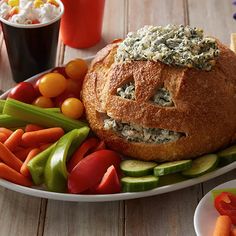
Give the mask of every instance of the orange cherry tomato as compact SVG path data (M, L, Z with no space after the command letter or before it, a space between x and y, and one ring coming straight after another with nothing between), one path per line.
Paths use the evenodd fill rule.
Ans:
M82 103L79 99L75 98L68 98L62 103L61 110L64 115L71 118L76 119L80 118L83 114L83 112L84 108Z
M82 59L76 59L67 63L65 67L65 71L66 73L71 79L76 80L83 80L83 79L86 74L88 70L88 66L86 62Z
M43 96L51 98L51 97L55 97L63 93L66 88L66 80L64 76L58 73L54 73L54 72L52 73L48 73L43 76L42 77L39 82L39 90L40 92Z
M79 81L78 81L71 79L67 79L66 82L67 82L66 91L70 93L76 94L76 97L79 97L80 95L81 90L82 86L82 83Z
M54 107L54 104L51 99L43 96L41 96L37 98L33 101L33 105L34 105L44 108L50 108Z

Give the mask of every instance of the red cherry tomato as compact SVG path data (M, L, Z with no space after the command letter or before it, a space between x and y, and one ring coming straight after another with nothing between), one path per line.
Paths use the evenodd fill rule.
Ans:
M115 152L110 150L100 150L95 152L94 152L83 159L74 167L68 178L68 191L71 193L80 193L93 187L99 184L102 178L107 170L107 168L113 165L119 173L119 167L121 160L121 158L118 153Z
M56 107L61 107L62 103L68 98L77 98L77 96L73 93L66 91L64 92L60 95L54 98L53 99L54 103Z
M27 82L22 82L18 84L13 88L12 88L8 96L10 98L23 102L28 103L32 103L36 96L37 96L37 92L35 91L34 87L31 83Z
M228 192L223 192L217 196L214 201L215 208L216 208L218 212L222 215L226 215L230 217L232 221L233 224L236 224L236 195L232 194Z
M98 186L94 189L95 193L100 194L110 194L117 193L121 192L121 185L115 168L112 164L107 170Z
M65 71L65 67L55 67L54 70L53 68L51 72L56 72L61 74L65 77L68 77Z
M72 79L67 79L66 82L67 82L66 91L76 94L78 98L80 97L80 93L82 88L82 79L81 81L77 81Z
M41 77L40 76L34 85L34 88L37 95L36 97L42 96L41 95L41 94L39 90L39 86L40 80L42 76Z

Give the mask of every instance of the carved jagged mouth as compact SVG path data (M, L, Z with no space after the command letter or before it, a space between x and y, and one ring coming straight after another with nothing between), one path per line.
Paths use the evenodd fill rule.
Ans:
M112 130L119 134L120 136L125 138L126 139L131 142L141 142L148 143L161 144L170 142L174 142L181 138L181 137L186 136L184 133L163 129L155 128L147 128L140 126L132 124L127 123L123 123L119 121L117 121L112 118L107 118L109 119L104 119L104 128L107 130Z

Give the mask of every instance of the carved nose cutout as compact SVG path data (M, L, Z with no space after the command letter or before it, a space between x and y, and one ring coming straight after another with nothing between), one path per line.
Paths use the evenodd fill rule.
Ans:
M134 80L131 81L118 88L117 89L117 95L121 97L126 99L135 100L135 84Z
M167 107L173 107L174 105L170 92L164 87L162 87L158 89L155 94L151 99L151 101L160 106Z

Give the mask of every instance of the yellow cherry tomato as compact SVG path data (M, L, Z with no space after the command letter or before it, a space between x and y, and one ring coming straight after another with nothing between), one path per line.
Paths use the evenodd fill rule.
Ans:
M12 7L19 6L19 0L8 0L8 5Z
M67 63L65 67L65 71L68 76L72 79L77 80L83 80L83 79L86 74L88 70L88 66L86 62L82 59L76 59Z
M44 108L50 108L54 107L54 104L51 99L46 97L41 96L37 98L33 101L33 105L38 106Z
M80 118L81 117L83 113L84 107L82 103L79 99L75 98L68 98L62 103L61 110L64 115L71 118L76 119Z
M39 85L39 90L40 92L43 96L51 98L51 97L55 97L63 93L67 86L67 84L66 80L64 76L58 73L54 73L48 73L43 76L40 80Z

